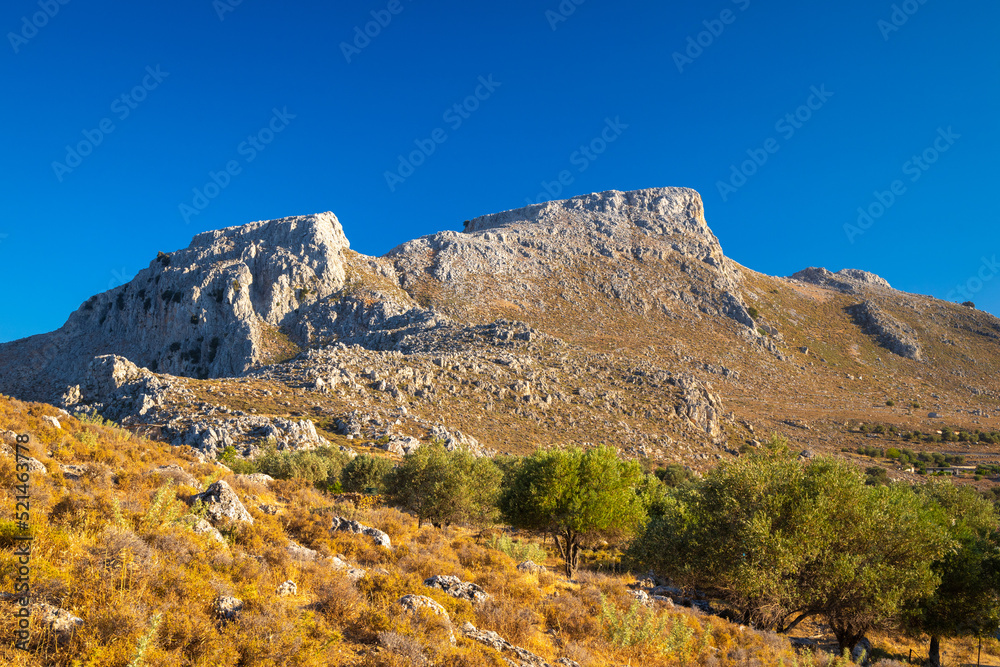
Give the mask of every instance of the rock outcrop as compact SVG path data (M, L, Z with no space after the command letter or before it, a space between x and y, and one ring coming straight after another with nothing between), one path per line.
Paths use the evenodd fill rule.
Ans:
M856 269L843 269L834 273L824 268L810 267L791 275L790 279L831 288L848 293L856 293L865 288L878 288L891 289L890 284L883 278L873 273Z
M878 344L897 355L917 361L923 361L923 350L915 331L908 325L890 316L881 309L872 301L865 301L849 309L856 323L862 328L865 333L874 337Z
M350 520L342 517L334 517L332 521L331 530L365 535L372 538L375 543L386 548L391 548L391 541L388 535L382 531L362 524L354 520Z
M450 643L455 644L456 642L451 625L450 617L445 608L439 603L429 597L417 595L409 594L400 598L397 603L405 612L416 615L427 613L440 617L444 620L448 628Z
M479 586L470 582L464 582L458 576L442 575L435 575L425 580L424 585L430 587L439 589L453 597L468 600L472 602L483 602L491 597Z
M238 521L253 524L254 520L232 488L223 480L217 480L204 491L191 497L191 503L201 501L204 505L208 520L214 524L227 521Z

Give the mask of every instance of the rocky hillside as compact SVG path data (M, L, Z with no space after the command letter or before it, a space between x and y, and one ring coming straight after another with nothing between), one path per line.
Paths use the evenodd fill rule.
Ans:
M728 260L706 221L701 197L690 189L666 188L623 193L613 190L466 220L463 231L447 231L404 243L378 259L352 252L337 217L328 213L262 222L200 234L187 249L158 255L132 282L87 300L58 331L0 345L0 391L16 397L53 403L72 411L95 412L172 443L190 445L210 455L231 444L247 455L272 438L280 447L308 447L329 443L352 449L381 448L398 455L434 436L482 452L523 452L547 443L610 443L631 455L703 468L777 430L810 449L837 451L872 442L858 427L863 423L933 434L942 428L984 432L1000 428L1000 320L971 308L894 290L886 280L863 271L808 268L788 278L764 276ZM995 460L994 447L965 441L960 452L981 463Z

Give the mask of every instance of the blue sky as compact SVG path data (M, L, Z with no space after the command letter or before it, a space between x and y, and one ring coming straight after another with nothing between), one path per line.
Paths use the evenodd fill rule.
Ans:
M703 193L708 220L729 256L758 271L783 276L810 265L871 269L900 289L962 301L969 297L981 308L1000 314L1000 233L997 228L1000 4L969 0L794 2L787 0L721 0L669 3L586 0L486 3L416 0L276 3L258 0L175 0L169 4L9 0L0 11L0 69L8 102L0 107L0 342L57 328L84 299L130 278L160 252L183 248L197 232L262 219L329 210L338 214L356 251L377 255L410 238L460 226L468 218L537 201L611 189L688 185Z

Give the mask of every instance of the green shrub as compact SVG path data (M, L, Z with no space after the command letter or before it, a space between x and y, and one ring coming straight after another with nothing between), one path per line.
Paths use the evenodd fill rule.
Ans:
M343 467L340 478L343 489L348 492L372 492L380 495L385 492L385 478L393 470L393 462L386 458L364 454L354 458Z
M547 558L547 552L539 545L529 542L524 542L512 539L509 535L503 534L494 536L487 540L486 545L507 555L517 562L528 560L538 563L544 562Z

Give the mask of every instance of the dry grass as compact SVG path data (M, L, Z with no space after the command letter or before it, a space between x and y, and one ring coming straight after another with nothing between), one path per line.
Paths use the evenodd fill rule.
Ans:
M63 464L94 466L94 471L72 481L59 474L35 475L32 490L32 582L35 599L59 606L84 620L84 624L69 641L58 646L35 621L31 651L17 651L11 643L14 605L0 601L0 663L14 665L129 665L144 645L143 665L399 665L438 664L473 667L504 664L496 651L460 636L453 647L442 618L402 613L396 601L405 594L427 595L445 607L456 630L467 620L551 661L566 656L587 667L614 664L810 665L829 664L829 660L796 655L785 638L742 629L720 619L682 610L637 611L649 632L639 639L614 632L607 613L626 618L631 608L625 577L584 570L573 583L551 573L521 574L509 556L485 545L486 538L461 527L417 527L415 519L392 508L360 505L325 494L292 479L267 486L230 481L254 517L255 525L224 525L225 546L191 531L183 517L189 509L182 499L197 490L167 476L146 474L160 465L177 464L196 477L200 486L220 475L212 465L198 462L190 452L139 438L122 430L63 418L59 432L41 423L40 416L57 414L53 408L0 398L0 429L33 433L33 453L54 473ZM452 574L481 585L493 598L477 605L424 586L423 579L436 574ZM325 556L339 555L369 573L354 583L324 562L292 562L285 548L291 538ZM365 536L329 532L332 514L348 516L388 532L395 549L377 547ZM13 591L13 543L5 526L0 533L0 590ZM246 605L237 619L227 622L215 615L212 601L221 594L239 597ZM13 470L10 457L0 456L4 513L13 513ZM879 637L889 656L899 656L908 644ZM287 579L297 583L297 594L279 598L275 589ZM948 643L948 656L968 656L969 643ZM262 503L279 507L276 516L257 510Z

